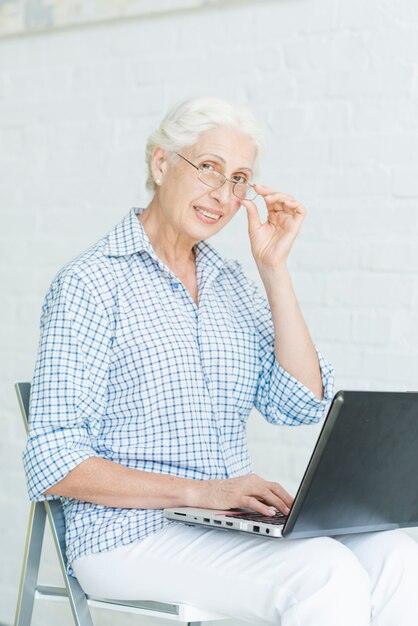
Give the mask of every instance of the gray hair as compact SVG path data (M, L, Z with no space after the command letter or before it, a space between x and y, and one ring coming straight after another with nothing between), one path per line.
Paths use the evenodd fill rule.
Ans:
M146 187L151 190L155 190L156 186L151 169L151 158L154 150L158 145L170 152L179 152L182 148L193 144L201 133L216 126L227 126L235 128L248 135L255 145L256 149L255 170L259 165L259 160L264 148L264 137L260 127L248 109L216 97L194 97L181 102L176 105L170 110L162 121L158 129L149 136L146 147L146 161L148 172Z

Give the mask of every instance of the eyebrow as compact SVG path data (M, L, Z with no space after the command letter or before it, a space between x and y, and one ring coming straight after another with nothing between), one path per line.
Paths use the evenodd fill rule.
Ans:
M219 155L212 153L203 153L199 155L195 158L199 159L204 156L210 156L214 157L220 161L224 164L226 164L226 162L224 158ZM236 171L241 170L247 170L252 173L252 169L248 167L244 166L242 167L236 168Z

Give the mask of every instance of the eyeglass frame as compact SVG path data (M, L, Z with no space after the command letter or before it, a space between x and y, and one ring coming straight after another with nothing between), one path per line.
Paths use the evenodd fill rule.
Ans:
M185 157L177 152L173 152L178 156L191 165L197 170L199 171L198 179L204 184L209 187L213 189L220 189L224 185L226 181L230 182L233 186L232 188L232 192L235 197L240 200L246 200L246 198L242 198L238 196L234 193L235 186L240 183L238 181L234 181L228 178L223 174L217 170L215 170L218 174L222 176L224 180L219 186L215 187L207 183L201 179L201 174L205 173L202 168L197 166L190 161ZM246 183L255 190L255 184L248 182ZM249 201L253 201L260 194L256 193L256 195Z

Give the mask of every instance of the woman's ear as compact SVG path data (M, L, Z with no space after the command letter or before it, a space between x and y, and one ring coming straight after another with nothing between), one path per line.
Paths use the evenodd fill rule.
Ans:
M151 169L155 183L158 185L161 185L163 181L167 166L168 152L158 145L154 150L152 154L151 161Z

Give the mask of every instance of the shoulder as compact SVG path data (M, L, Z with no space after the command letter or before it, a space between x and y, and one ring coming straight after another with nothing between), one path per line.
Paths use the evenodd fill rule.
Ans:
M54 278L46 295L44 305L44 310L59 300L64 301L70 306L77 306L77 303L90 301L107 310L111 308L116 294L116 279L111 259L104 254L105 247L109 236L105 236L95 244L62 267Z

